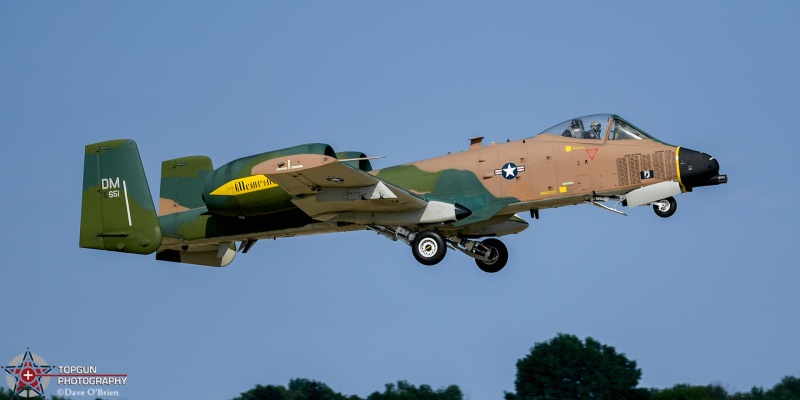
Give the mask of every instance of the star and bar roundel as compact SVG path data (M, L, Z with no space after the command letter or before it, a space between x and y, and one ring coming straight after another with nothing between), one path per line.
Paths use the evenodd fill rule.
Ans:
M506 179L512 179L516 178L519 173L525 171L525 165L517 165L513 163L508 162L500 169L493 170L495 175L502 175Z

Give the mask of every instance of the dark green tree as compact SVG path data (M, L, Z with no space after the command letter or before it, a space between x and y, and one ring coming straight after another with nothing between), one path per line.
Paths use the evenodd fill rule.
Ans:
M361 400L356 396L350 396L348 397L334 391L324 383L307 379L298 378L290 380L288 387L289 396L287 396L286 400Z
M641 370L637 368L635 362L616 352L613 347L604 345L589 337L583 342L575 335L559 334L548 342L536 343L528 356L517 361L517 376L515 382L516 393L505 393L506 400L531 400L535 399L554 400L570 399L575 400L633 400L646 399L648 395L647 391L636 388L641 375Z
M288 388L281 386L270 385L266 386L258 385L254 388L240 395L232 400L363 400L356 396L345 396L340 393L336 393L324 383L307 379L298 378L290 380Z
M770 400L800 400L800 378L790 376L786 376L777 384L773 388L766 392L765 399Z
M763 388L759 387L753 387L750 392L744 393L737 393L731 396L731 400L765 400L765 392Z
M724 387L718 384L711 384L706 386L707 393L712 400L730 400L731 396Z
M777 384L770 389L765 391L762 387L753 387L750 392L742 393L737 393L729 397L729 400L800 400L800 378L790 376L786 376Z
M463 394L457 385L451 385L446 388L442 388L434 390L428 385L423 384L417 387L405 381L398 381L396 385L391 383L385 385L385 391L382 393L376 391L366 398L369 400L463 400Z
M285 400L286 389L282 386L268 385L269 386L256 385L256 387L248 391L243 393L238 397L233 400Z
M721 385L715 385L699 386L684 384L679 384L667 389L652 389L650 392L649 400L727 400L731 399L726 390Z

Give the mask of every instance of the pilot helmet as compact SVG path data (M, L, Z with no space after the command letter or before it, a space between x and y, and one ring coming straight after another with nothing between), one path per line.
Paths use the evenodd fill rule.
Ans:
M583 121L579 119L574 119L571 122L570 127L572 130L577 129L583 130Z
M600 125L599 121L593 121L590 125L592 130L600 131Z

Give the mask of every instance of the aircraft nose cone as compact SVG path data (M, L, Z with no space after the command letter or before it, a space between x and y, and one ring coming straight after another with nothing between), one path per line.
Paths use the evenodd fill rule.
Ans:
M693 187L709 185L715 178L719 177L719 163L714 157L708 154L685 148L679 148L679 163L680 179L683 185L689 188Z

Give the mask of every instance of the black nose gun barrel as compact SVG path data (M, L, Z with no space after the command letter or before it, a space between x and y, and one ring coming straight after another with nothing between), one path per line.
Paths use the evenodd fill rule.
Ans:
M707 181L702 184L696 186L710 186L722 184L726 184L728 182L728 178L727 175L721 174L723 175L716 175L708 179Z

